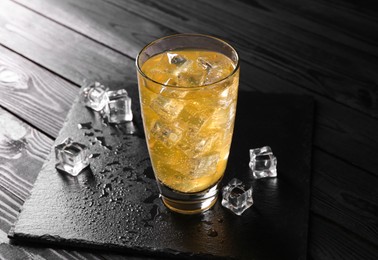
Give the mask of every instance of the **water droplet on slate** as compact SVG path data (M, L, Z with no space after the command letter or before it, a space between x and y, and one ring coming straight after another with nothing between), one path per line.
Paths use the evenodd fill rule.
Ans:
M105 139L103 136L97 136L95 137L97 141L99 141L100 144L106 148L110 150L112 150L112 147L111 146L106 144Z
M89 130L87 129L92 129L92 122L88 122L86 123L82 123L78 124L78 128L81 129L85 129Z
M100 153L94 153L93 155L92 153L92 158L96 158L100 156Z
M113 161L113 162L106 164L109 166L116 165L120 165L120 162L118 161Z

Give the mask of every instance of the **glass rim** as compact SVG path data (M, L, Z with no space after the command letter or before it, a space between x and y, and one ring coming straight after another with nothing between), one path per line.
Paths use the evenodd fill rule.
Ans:
M239 55L235 48L225 41L217 37L211 36L211 35L191 33L178 33L180 34L175 34L159 38L155 40L144 46L138 54L136 58L136 65L138 73L148 80L154 83L161 85L161 86L176 89L186 89L184 90L193 89L193 90L198 89L209 88L229 79L237 72L240 66L240 62ZM142 70L139 63L139 59L142 53L150 46L155 44L160 41L170 38L180 37L183 36L190 36L188 37L194 36L212 39L220 42L228 46L236 55L237 62L235 67L231 73L226 77L214 82L207 84L195 86L181 86L166 84L157 81L152 79L145 74Z

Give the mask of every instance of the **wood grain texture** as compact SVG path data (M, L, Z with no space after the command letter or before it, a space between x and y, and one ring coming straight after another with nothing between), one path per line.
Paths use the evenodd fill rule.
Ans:
M134 59L145 44L154 40L174 33L172 30L143 18L138 15L110 4L105 1L99 0L85 0L77 1L73 0L57 1L51 1L39 0L31 1L17 0L17 2L74 30L86 36L110 47Z
M329 153L334 154L343 159L374 174L378 166L378 161L367 155L376 153L375 149L378 145L378 121L371 117L343 104L333 101L329 95L322 93L322 89L337 94L337 91L333 92L325 86L318 86L308 90L312 83L303 81L298 78L299 73L292 70L290 75L281 75L290 69L290 60L281 62L274 52L266 53L262 56L263 50L259 49L255 50L251 44L251 40L245 35L249 33L250 24L244 21L239 24L235 21L242 19L234 15L227 20L221 11L216 11L204 5L199 6L196 1L188 3L158 1L136 1L106 0L118 6L139 14L145 18L158 20L160 24L179 32L195 32L219 35L237 47L243 60L241 64L241 86L243 90L246 86L251 90L268 93L297 93L315 96L317 103L317 115L314 144ZM224 26L220 18L226 22L232 20L232 26ZM291 56L298 56L297 50L292 50ZM359 155L355 156L354 150L358 147ZM342 88L345 84L341 81L338 86ZM293 42L290 36L285 42ZM312 52L300 56L307 57ZM280 66L273 65L276 63L282 63ZM217 20L211 21L212 16ZM277 46L276 51L281 51ZM317 71L316 66L312 70ZM198 15L196 9L200 10ZM261 43L260 47L266 45ZM370 68L375 68L372 64Z
M375 72L377 68L378 49L376 45L376 32L378 28L378 24L340 11L323 3L319 4L313 0L301 1L292 0L283 2L271 1L262 1L258 7L242 4L237 1L227 1L223 0L215 2L200 0L200 4L205 5L209 4L208 8L213 8L218 11L228 13L228 17L222 16L226 20L233 18L229 26L237 25L242 26L244 22L250 25L238 33L254 38L258 41L262 41L258 46L265 49L270 54L278 56L285 62L281 65L277 59L272 64L290 69L286 75L288 79L297 76L304 88L308 88L341 103L372 116L378 119L378 111L377 94L375 90L377 86L377 77ZM280 68L274 70L283 75Z
M129 10L138 11L145 17L151 17L155 14L159 16L159 22L182 33L189 29L196 32L219 35L231 42L241 53L246 62L266 69L286 80L293 82L310 91L330 98L338 102L357 109L363 112L377 117L377 96L374 90L377 78L374 72L377 67L377 57L365 52L366 46L362 46L358 49L334 43L335 33L323 28L309 28L305 30L297 25L301 20L308 22L307 17L302 17L293 25L279 19L280 15L269 9L264 11L237 5L234 1L217 2L203 1L180 2L162 1L134 1L108 0ZM328 31L334 38L320 37L317 31ZM365 101L365 97L371 101Z
M52 140L18 119L4 110L0 108L0 200L0 224L1 242L7 241L6 234L16 219L18 212L26 198L29 196L31 189L40 169L50 150L52 144Z
M314 213L336 223L347 230L351 231L361 238L367 240L378 248L378 190L376 189L378 181L377 176L367 174L359 168L353 167L347 163L325 153L320 152L315 149L313 156L313 164L318 166L313 169L312 188L312 195L311 208ZM316 227L311 226L311 230Z
M178 32L198 32L214 34L226 39L238 48L243 59L241 87L263 92L311 94L317 99L317 126L315 130L314 171L312 211L319 215L314 215L310 247L311 257L315 259L370 259L377 254L377 232L376 211L377 201L375 189L378 164L376 158L378 143L377 109L376 40L377 16L373 5L369 7L355 1L307 1L303 4L293 0L283 3L275 1L222 1L221 4L193 1L188 4L183 2L133 1L108 0L91 5L88 1L32 1L16 0L37 12L37 14L4 0L0 2L0 10L16 10L12 12L0 12L0 43L8 47L77 84L87 77L109 79L114 65L108 60L115 59L115 64L132 61L116 52L122 53L132 57L151 37ZM47 98L42 96L36 101L33 96L26 110ZM33 116L24 116L22 109L15 112L30 123ZM62 26L42 17L38 13L58 21ZM298 37L301 45L287 45ZM133 77L134 69L121 72ZM194 12L198 6L205 6L201 12ZM120 81L120 69L113 73ZM4 208L13 203L5 199ZM7 89L5 93L10 97L13 90ZM6 108L12 112L12 105L7 103ZM32 25L28 23L29 19L37 22ZM108 50L103 45L111 47L116 51ZM109 51L111 58L103 57ZM57 51L50 46L58 45ZM103 72L102 65L109 69ZM45 42L44 37L52 38ZM58 118L55 123L58 130ZM51 117L48 113L45 120ZM211 8L216 11L207 12ZM133 23L135 18L139 23Z
M313 214L310 224L311 228L309 238L310 236L311 245L309 249L310 259L331 259L354 260L360 259L369 260L376 260L378 255L378 246L366 243L357 236L347 231L343 228L338 226L337 223L332 223L322 217Z
M51 136L57 136L68 111L72 104L74 99L78 93L78 88L59 77L9 50L1 46L0 47L0 105L11 111L29 123Z
M290 64L286 62L280 65L278 73L274 63L280 62L274 52L264 54L263 50L251 48L249 38L246 46L244 36L255 27L249 26L250 21L245 21L233 14L230 18L234 22L228 27L219 27L217 23L209 21L207 13L211 13L215 18L221 16L222 10L215 12L217 8L204 4L199 7L198 1L194 1L190 4L182 3L169 3L145 1L132 1L107 0L108 5L93 6L85 8L81 4L81 9L89 10L90 17L97 18L94 23L97 27L106 28L106 33L100 32L93 34L93 29L81 25L82 16L73 10L72 6L68 4L63 6L69 10L70 15L60 16L58 11L49 12L46 7L50 6L52 10L56 9L54 2L41 0L33 2L17 0L54 20L68 24L72 28L90 37L95 37L96 41L101 41L121 52L131 56L135 54L116 42L111 44L111 38L120 37L126 40L130 34L127 29L117 32L116 36L109 38L108 33L114 31L105 17L101 16L102 10L108 10L115 13L112 19L123 21L129 21L130 11L142 16L147 19L143 24L144 28L149 22L152 28L154 23L147 21L151 19L159 22L161 33L154 33L158 35L163 35L168 32L185 32L189 29L196 32L217 34L227 39L239 49L243 60L242 65L241 89L251 89L256 91L274 93L299 93L311 95L317 98L318 104L317 125L314 143L329 153L335 154L345 160L374 174L378 166L378 161L367 155L374 153L375 149L378 145L378 121L367 115L362 114L350 105L346 106L337 102L331 101L334 95L342 93L326 86L315 86L311 89L305 89L313 83L302 81L298 79L299 72L292 70L289 76L283 76L280 72L286 72ZM345 82L338 82L336 86L348 91L349 87L343 87ZM362 156L356 156L354 152L357 146ZM318 71L318 66L312 65L312 71ZM291 56L297 56L296 50L292 50ZM259 18L261 23L271 20ZM228 4L223 9L233 10ZM284 42L293 42L289 36ZM136 43L141 44L140 48L149 41ZM280 48L276 47L275 52L281 52ZM57 73L64 73L62 67ZM243 28L236 32L233 28ZM71 79L75 81L75 75L71 75ZM310 54L300 56L309 58ZM311 65L299 65L306 68ZM199 13L196 8L203 10ZM113 11L116 6L118 11ZM34 35L39 33L35 30ZM234 37L235 33L239 34ZM312 38L307 41L311 42Z
M85 37L72 31L67 28L37 14L19 5L6 0L0 2L0 10L13 10L10 12L0 12L0 42L4 45L65 78L69 79L77 84L82 84L84 79L111 80L117 81L132 80L136 81L136 75L134 63L131 59Z

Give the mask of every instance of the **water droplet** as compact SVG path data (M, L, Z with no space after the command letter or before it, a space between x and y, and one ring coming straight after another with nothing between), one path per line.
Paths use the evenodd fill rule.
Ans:
M101 145L110 150L112 150L112 147L111 146L106 144L105 137L101 136L97 136L95 137L96 139Z
M91 156L91 158L96 158L100 156L100 153L93 153Z
M107 183L103 185L103 189L106 189L110 191L112 190L112 185L109 183Z
M82 123L78 124L78 128L81 129L92 129L92 122L88 122L86 123Z
M84 136L94 136L94 133L92 132L86 132L85 131Z
M107 166L118 165L120 165L119 161L114 161L112 162L107 164Z

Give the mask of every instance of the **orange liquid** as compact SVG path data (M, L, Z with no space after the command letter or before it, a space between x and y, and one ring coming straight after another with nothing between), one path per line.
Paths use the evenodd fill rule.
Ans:
M172 189L182 192L189 193L201 191L210 187L220 180L226 168L233 131L239 75L238 71L232 74L236 65L225 55L211 51L186 49L162 53L152 57L143 64L142 72L154 81L145 80L142 76L138 75L143 120L150 156L155 174L159 181Z

